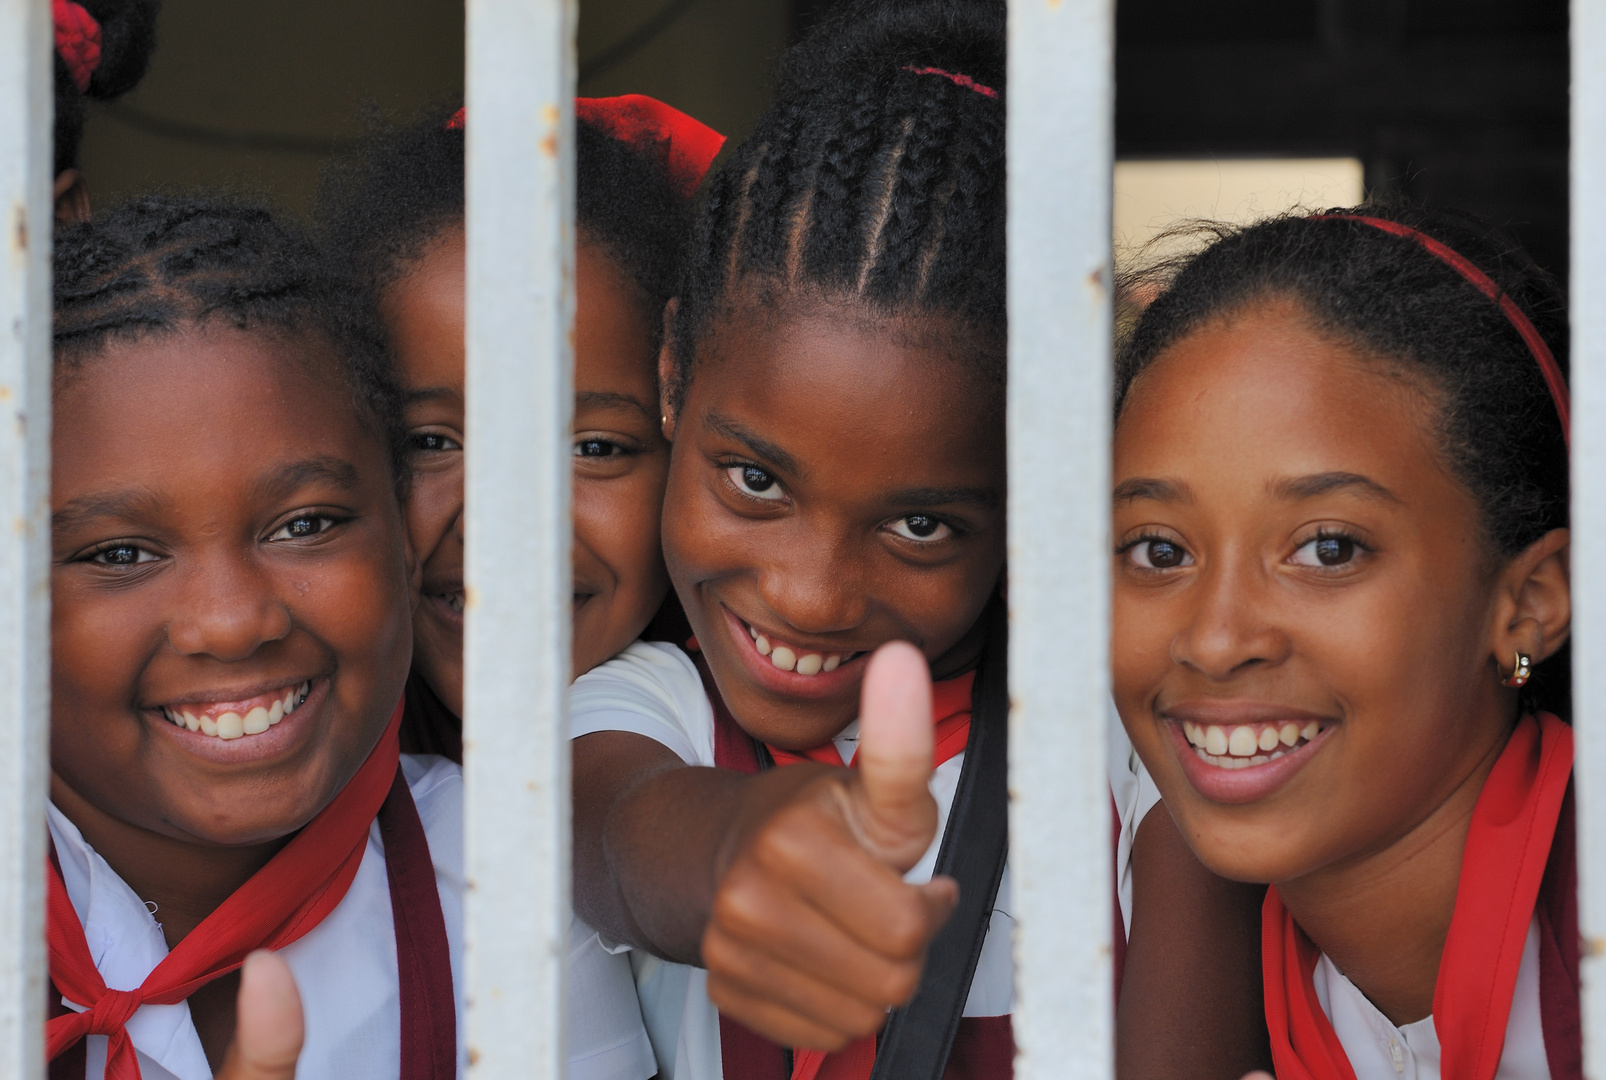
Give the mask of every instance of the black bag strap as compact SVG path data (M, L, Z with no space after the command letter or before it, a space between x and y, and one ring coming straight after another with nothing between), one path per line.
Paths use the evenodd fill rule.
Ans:
M972 719L963 767L934 871L955 878L961 891L957 910L930 945L922 978L914 998L893 1013L879 1040L871 1080L941 1080L964 1009L991 918L1008 852L1008 620L1002 602L995 601L988 615L990 626L973 691Z

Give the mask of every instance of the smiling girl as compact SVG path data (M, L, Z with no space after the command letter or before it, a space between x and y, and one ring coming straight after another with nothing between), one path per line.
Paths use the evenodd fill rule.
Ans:
M398 494L406 482L399 398L369 322L309 243L256 207L194 198L142 198L56 239L52 478L52 677L49 926L53 1076L205 1080L222 1062L234 1025L238 967L253 949L280 950L300 985L308 1019L300 1076L445 1079L458 1074L456 967L461 935L461 778L453 763L398 754L397 736L418 569L403 529Z
M1138 324L1121 360L1114 460L1114 686L1122 719L1186 839L1207 866L1230 879L1272 883L1261 915L1265 1008L1277 1076L1326 1080L1580 1076L1569 729L1547 709L1566 713L1566 673L1541 681L1568 641L1567 390L1559 355L1561 313L1553 288L1520 254L1457 219L1359 210L1279 219L1227 234L1183 266Z

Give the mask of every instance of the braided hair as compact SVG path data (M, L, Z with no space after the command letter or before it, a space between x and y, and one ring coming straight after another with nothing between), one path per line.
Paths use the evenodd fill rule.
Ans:
M54 54L54 162L56 175L77 166L86 120L86 99L113 100L132 90L145 74L156 43L156 22L161 6L160 0L77 0L100 25L100 56L85 90L80 90L63 58Z
M456 104L432 106L406 124L392 125L374 117L368 136L355 152L332 163L322 176L314 214L329 248L348 261L355 277L377 293L408 274L445 231L463 226L465 201L465 132L462 124L451 124ZM599 245L636 286L653 327L675 287L689 216L688 202L674 189L664 164L577 118L577 226L582 239Z
M989 374L1002 383L1005 324L1004 189L1004 3L1000 0L862 0L846 5L787 55L779 77L776 101L712 183L687 262L674 325L676 372L670 398L680 403L691 375L696 348L712 319L751 290L853 300L879 315L918 313L943 315L985 342Z
M1267 300L1286 299L1298 304L1315 328L1402 372L1421 376L1437 406L1434 435L1443 460L1478 505L1485 541L1494 559L1508 560L1550 531L1569 525L1569 459L1563 424L1535 356L1501 307L1423 245L1344 215L1361 215L1403 224L1452 248L1489 277L1531 320L1566 377L1567 320L1560 290L1514 243L1467 216L1407 207L1370 205L1359 209L1280 216L1246 227L1204 225L1211 244L1193 255L1124 275L1122 293L1158 293L1118 349L1115 384L1117 417L1134 385L1161 354L1192 332ZM1566 650L1546 663L1529 686L1550 710L1566 717Z
M75 374L115 343L163 335L217 319L242 330L314 335L327 343L338 358L357 413L386 444L399 489L407 477L400 394L386 361L377 324L345 280L332 271L311 239L257 204L229 198L188 195L147 195L122 204L86 222L57 230L54 258L54 365L58 380Z

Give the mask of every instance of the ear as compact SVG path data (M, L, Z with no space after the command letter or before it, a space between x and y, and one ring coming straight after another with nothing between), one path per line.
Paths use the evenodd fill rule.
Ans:
M53 188L54 214L56 221L61 224L70 224L88 221L92 215L87 190L81 173L75 168L68 168L56 176Z
M1558 528L1541 537L1513 559L1500 573L1490 646L1497 668L1504 675L1513 661L1514 652L1529 655L1536 664L1554 654L1566 641L1570 632L1571 609L1569 555L1570 531Z
M676 412L672 399L677 379L675 355L675 325L678 312L678 298L672 298L664 305L662 341L658 362L658 377L663 437L673 443L676 423Z

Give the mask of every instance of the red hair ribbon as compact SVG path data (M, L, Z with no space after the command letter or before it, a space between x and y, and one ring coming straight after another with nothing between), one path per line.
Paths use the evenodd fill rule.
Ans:
M652 97L636 94L605 98L575 98L576 119L640 151L659 158L670 180L681 198L691 198L726 140L724 136L686 114ZM465 127L466 111L460 108L446 123L446 130L460 130Z
M79 91L87 92L91 79L101 60L101 27L97 20L81 5L70 0L52 0L51 6L54 29L55 47Z
M910 65L902 69L918 75L936 75L949 80L959 86L990 98L998 98L998 92L993 88L980 83L969 76L934 67L918 67Z
M1456 271L1466 280L1496 304L1527 345L1547 385L1563 429L1564 437L1570 445L1570 395L1568 385L1551 351L1531 321L1515 302L1485 273L1465 257L1448 246L1413 227L1385 219L1368 216L1347 214L1326 214L1319 218L1355 221L1413 241Z

